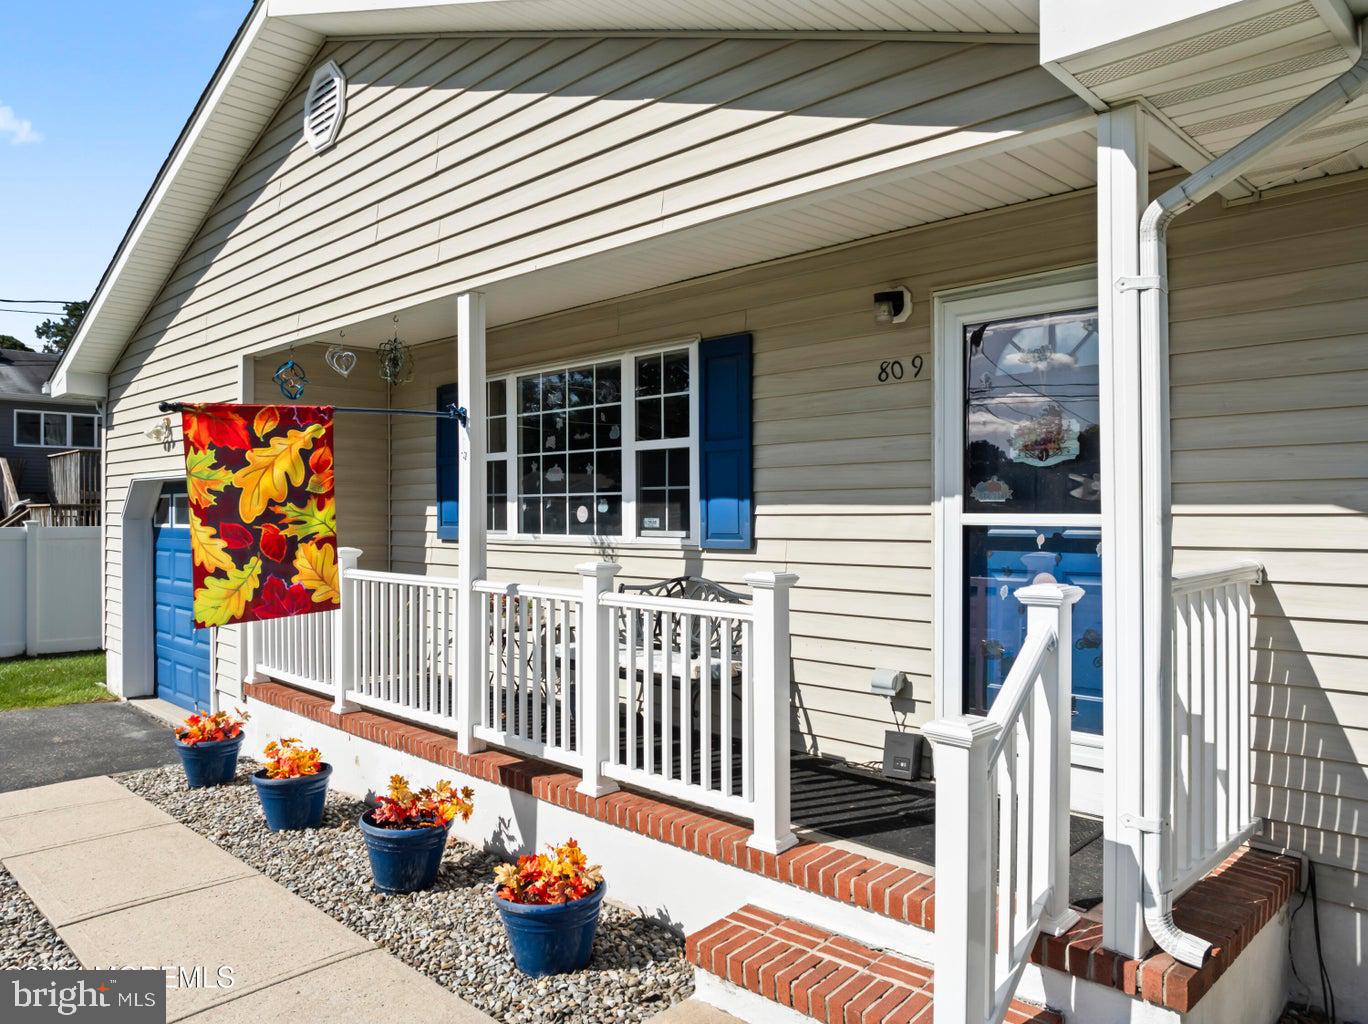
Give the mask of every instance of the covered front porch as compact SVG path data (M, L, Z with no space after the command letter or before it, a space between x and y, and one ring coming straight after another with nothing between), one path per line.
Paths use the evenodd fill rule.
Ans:
M342 525L340 612L253 624L242 631L242 668L250 693L354 735L395 733L420 756L486 778L554 778L559 805L600 820L637 800L721 824L730 865L792 884L792 850L821 846L832 863L895 866L884 900L897 921L931 927L929 895L937 891L938 938L920 951L1006 1005L1031 961L1066 935L1138 964L1151 953L1150 922L1173 927L1172 908L1255 833L1250 770L1252 596L1262 565L1221 557L1173 574L1167 486L1164 374L1140 359L1138 255L1129 250L1154 173L1174 165L1146 136L1149 114L1130 107L997 140L952 160L877 175L680 232L340 325L336 334L302 339L289 355L318 365L330 345L361 351L398 337L413 359L397 384L318 371L307 400L393 409L389 420L338 420L338 491ZM985 714L968 716L960 663L964 529L985 526L965 511L965 366L955 367L971 325L1066 313L1092 324L1098 472L1078 481L1092 509L1017 516L1044 551L1047 531L1080 531L1100 559L1101 642L1073 626L1080 588L1042 568L1001 587L1021 626ZM823 810L816 782L838 762L795 759L794 750L873 762L887 729L920 732L934 743L935 790L895 787L854 771L845 821ZM1075 653L1094 649L1105 699L1091 765L1080 762L1073 717ZM716 346L745 339L744 385L712 405L706 390ZM268 400L279 352L246 361L243 399ZM699 492L718 449L735 462L726 503ZM1082 775L1097 789L1100 826L1071 817ZM921 810L878 838L880 804L921 800ZM730 518L733 542L709 545L702 529L706 515ZM869 692L871 675L889 668L904 678L891 697ZM1172 651L1172 688L1154 688L1160 649ZM1186 950L1195 973L1211 962L1208 939ZM710 587L699 595L668 592L679 578ZM978 304L961 324L946 311L960 300Z
M1081 589L1047 572L974 583L985 592L1005 587L1021 614L986 717L959 718L963 689L945 684L960 641L943 596L962 560L946 543L945 500L957 491L937 474L954 463L941 422L948 397L942 310L952 298L1037 291L1044 314L1101 300L1097 331L1111 330L1092 237L1097 201L1087 196L865 241L863 245L731 271L690 285L517 319L516 297L556 295L559 277L530 275L492 295L476 291L342 327L337 334L247 361L245 399L270 400L274 367L288 356L313 370L306 400L395 410L388 419L339 416L337 431L339 548L340 612L252 624L242 631L242 670L252 696L327 717L336 728L423 738L417 756L479 771L555 777L562 803L578 814L620 793L705 817L741 840L729 855L746 871L814 846L887 869L898 921L930 928L929 895L938 891L939 937L917 940L927 960L979 956L987 947L965 930L989 899L1008 947L993 970L1007 999L1054 938L1081 934L1140 964L1150 952L1135 848L1141 807L1116 793L1136 780L1147 755L1127 739L1088 744L1071 730L1076 652L1118 674L1116 647L1073 627ZM1254 830L1249 784L1251 595L1261 567L1226 559L1170 578L1170 640L1179 655L1164 758L1173 785L1164 858L1170 904L1236 851ZM752 481L728 494L735 544L706 544L709 427L737 428L705 394L714 346L745 337L745 393L727 392L743 410ZM862 765L880 760L884 731L920 732L936 744L914 784L890 783ZM1100 433L1139 437L1120 400L1137 384L1104 356L1097 386ZM1045 516L1019 523L1128 537L1140 524L1104 501L1096 517ZM407 377L387 386L371 370L369 348L394 337L411 348ZM1014 160L1096 149L1094 129L1014 150ZM911 320L880 319L877 296L907 286ZM630 452L599 434L604 424L633 439L651 414L659 433ZM330 345L359 353L358 369L343 378L323 368ZM1103 711L1104 735L1133 730L1136 703ZM886 668L902 678L892 697L870 692L870 676ZM675 500L670 447L678 451L687 498ZM583 444L575 439L577 407L591 411ZM662 477L648 479L650 452L664 452ZM311 702L269 688L278 682L314 696ZM1112 605L1102 635L1114 636L1120 622ZM1040 246L1040 231L1058 231L1053 249Z

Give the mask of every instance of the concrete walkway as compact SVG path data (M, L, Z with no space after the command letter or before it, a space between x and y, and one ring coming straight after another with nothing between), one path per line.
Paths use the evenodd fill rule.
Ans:
M105 775L0 794L0 860L57 930L84 967L157 966L202 982L167 988L167 1020L212 1024L275 1022L332 1024L337 1021L423 1021L433 1024L492 1024L493 1019L197 834ZM219 985L220 968L231 968L231 985Z
M99 702L93 703L0 712L0 793L54 782L149 768L178 761L171 730L162 722L125 702Z

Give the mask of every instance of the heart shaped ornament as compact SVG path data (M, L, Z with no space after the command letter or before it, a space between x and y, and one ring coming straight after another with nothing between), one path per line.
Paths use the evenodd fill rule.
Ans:
M345 378L351 373L357 362L357 356L355 352L333 345L328 348L325 354L325 362L334 371Z

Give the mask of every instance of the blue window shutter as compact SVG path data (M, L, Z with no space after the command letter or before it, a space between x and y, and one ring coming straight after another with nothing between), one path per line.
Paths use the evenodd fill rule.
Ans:
M459 449L458 423L453 419L436 419L436 458L437 538L444 540L458 540L459 479L458 475ZM437 390L436 404L439 411L457 403L457 384L440 385Z
M704 340L699 344L700 500L701 547L705 549L746 550L753 546L752 505L752 335L746 333Z

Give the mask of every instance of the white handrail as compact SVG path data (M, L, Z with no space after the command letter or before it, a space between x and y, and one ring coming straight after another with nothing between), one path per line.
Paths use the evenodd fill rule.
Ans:
M1250 560L1241 560L1222 567L1173 573L1172 593L1175 597L1198 591L1230 584L1240 584L1257 585L1263 582L1264 569L1262 563Z
M1061 934L1078 919L1069 906L1070 785L1071 607L1083 594L1080 588L1050 582L1021 587L1014 595L1027 609L1027 633L1013 665L987 716L956 716L927 723L922 732L935 746L937 907L935 1024L1001 1024L1040 933Z
M1028 702L1033 696L1048 661L1056 651L1058 637L1054 627L1047 627L1028 634L997 697L985 717L1000 730L989 751L989 767L997 763L1009 739L1009 729L1022 715Z
M623 593L608 593L601 598L602 602L606 607L640 609L653 611L713 615L724 609L729 618L747 620L753 619L754 613L753 607L749 605L681 598L670 598L639 594Z
M432 587L442 587L455 590L461 586L458 578L441 576L356 569L348 569L345 574L350 578L358 580L369 580L387 584L409 583Z

